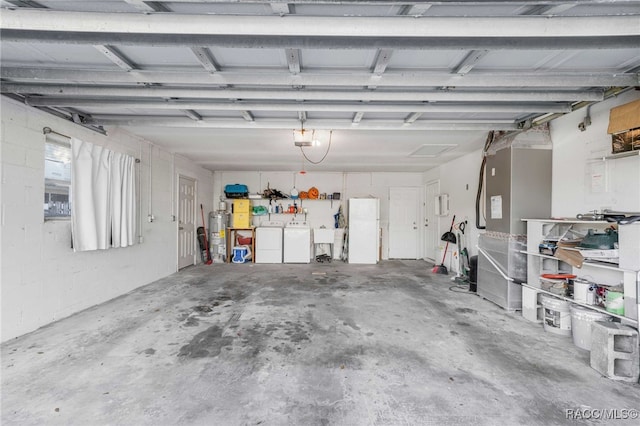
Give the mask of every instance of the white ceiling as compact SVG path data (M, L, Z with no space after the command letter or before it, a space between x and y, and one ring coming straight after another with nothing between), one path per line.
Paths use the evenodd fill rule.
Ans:
M480 0L435 1L371 0L183 0L163 1L121 0L108 1L2 0L2 93L59 116L108 133L115 125L186 157L211 170L298 170L355 171L423 171L482 147L489 130L518 131L640 85L640 1L622 0L535 1ZM304 149L311 161L322 158L331 136L331 150L321 165L303 164L303 156L293 143L293 131L300 128L303 120L305 129L315 129L322 146ZM441 154L409 156L420 148ZM445 150L423 145L448 145Z

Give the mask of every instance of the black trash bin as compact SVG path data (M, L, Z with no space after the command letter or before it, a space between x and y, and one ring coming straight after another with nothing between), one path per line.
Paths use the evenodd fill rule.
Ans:
M476 292L477 290L477 275L478 259L478 255L473 255L475 256L471 256L469 261L470 265L470 273L469 278L470 284L469 291Z

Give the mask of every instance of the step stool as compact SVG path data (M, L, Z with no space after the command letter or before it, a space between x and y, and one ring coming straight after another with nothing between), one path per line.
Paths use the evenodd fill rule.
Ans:
M610 322L593 322L592 326L590 362L591 367L610 379L637 383L640 373L640 365L638 332L633 328L616 323Z

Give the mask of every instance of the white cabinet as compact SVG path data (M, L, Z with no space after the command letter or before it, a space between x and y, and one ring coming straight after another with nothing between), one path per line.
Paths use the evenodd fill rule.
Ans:
M619 264L586 261L578 268L553 256L539 254L539 244L550 234L556 233L562 234L568 230L574 230L585 234L590 229L602 232L605 228L610 227L612 223L599 221L524 219L527 223L527 283L523 287L523 317L532 321L540 321L542 312L539 303L539 294L544 292L541 287L539 275L547 273L569 273L601 285L613 286L622 285L624 290L624 315L619 317L622 322L637 327L638 313L638 293L640 262L640 223L631 224L618 226L619 243ZM581 304L595 310L605 311L600 307ZM576 302L570 298L564 297L565 300Z

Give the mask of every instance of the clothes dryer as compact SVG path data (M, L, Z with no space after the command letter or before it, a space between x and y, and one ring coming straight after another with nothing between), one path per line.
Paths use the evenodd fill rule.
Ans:
M255 254L255 263L283 263L283 222L277 221L264 221L256 229Z

